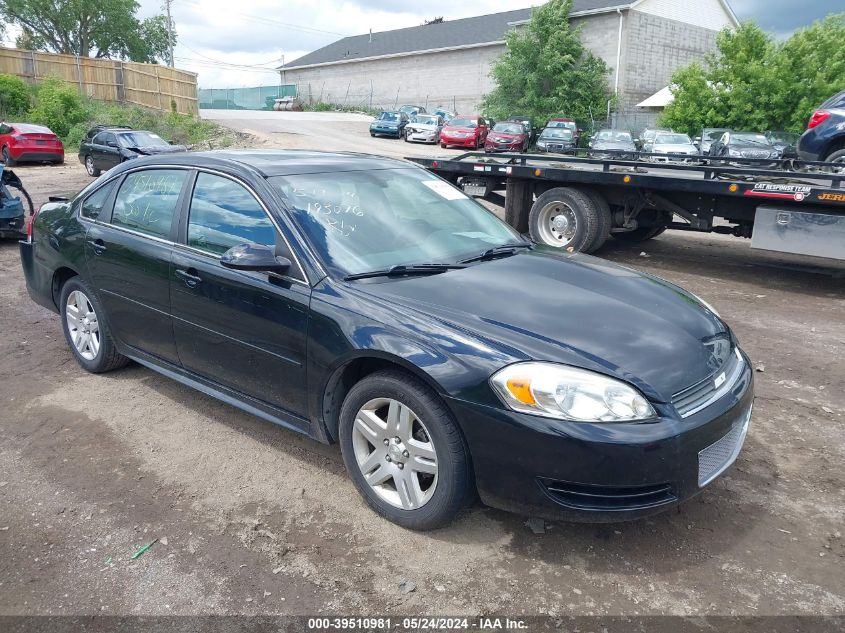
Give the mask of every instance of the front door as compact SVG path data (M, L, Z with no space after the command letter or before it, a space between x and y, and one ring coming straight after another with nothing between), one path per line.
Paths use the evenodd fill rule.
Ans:
M97 213L96 221L90 224L86 239L86 259L90 279L105 311L108 324L114 337L126 345L171 363L178 364L170 315L169 275L177 209L189 171L178 169L150 169L130 173L123 179L115 196L111 213L106 210Z
M107 171L121 162L117 138L114 133L104 131L96 135L92 142L93 146L92 156L96 168L103 171Z
M199 172L187 216L179 238L185 245L174 251L171 273L171 293L174 330L179 357L185 369L303 419L296 423L306 430L305 363L310 287L262 204L242 183L224 176ZM220 264L219 257L230 248L244 242L274 246L279 254L292 259L294 263L289 275L279 276L274 274L230 270Z

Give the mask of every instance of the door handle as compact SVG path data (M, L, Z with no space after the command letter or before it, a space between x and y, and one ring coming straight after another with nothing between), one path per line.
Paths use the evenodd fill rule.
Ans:
M86 242L91 246L94 251L96 255L100 255L107 250L107 249L103 240L98 238L99 239L90 239Z
M176 276L184 282L189 288L194 288L203 281L202 280L195 268L190 268L186 269L177 269L175 272Z

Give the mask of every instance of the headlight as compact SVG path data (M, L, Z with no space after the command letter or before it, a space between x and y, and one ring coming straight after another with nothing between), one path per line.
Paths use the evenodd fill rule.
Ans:
M547 147L547 143L542 141L538 141L537 143L537 147L541 148L545 148Z
M625 422L649 419L656 415L652 406L636 389L625 383L591 371L547 362L525 362L509 366L495 373L490 382L505 404L513 410L540 416L582 422Z
M737 150L731 149L729 149L728 154L731 157L741 158L743 157L741 152Z

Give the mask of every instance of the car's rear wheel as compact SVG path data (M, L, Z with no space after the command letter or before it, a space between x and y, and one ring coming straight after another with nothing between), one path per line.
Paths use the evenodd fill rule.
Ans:
M434 529L448 524L469 499L472 485L468 451L457 423L443 402L431 389L408 374L397 370L387 370L370 375L354 386L346 396L340 414L340 445L346 467L358 491L375 511L389 520L410 529L421 530Z
M539 243L562 248L576 252L587 252L596 243L603 225L601 216L602 210L592 196L576 188L562 187L552 189L539 196L532 207L529 217L529 231L533 240Z
M16 165L16 160L12 159L8 147L3 147L2 151L2 155L3 163L6 167L12 167Z
M97 177L101 174L101 170L96 167L93 160L92 156L89 155L85 157L84 163L86 170L89 175L93 177Z
M77 362L86 370L93 373L103 373L123 366L128 363L128 359L117 351L104 318L104 312L90 288L76 276L65 283L62 289L60 302L64 334L68 344Z
M829 169L832 173L845 173L845 148L834 152L825 158L825 162L837 164L836 166Z

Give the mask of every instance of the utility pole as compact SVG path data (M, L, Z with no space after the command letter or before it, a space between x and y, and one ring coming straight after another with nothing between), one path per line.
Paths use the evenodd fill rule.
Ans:
M165 0L165 5L167 17L168 46L169 48L169 65L172 69L174 66L173 39L173 24L171 14L171 8L172 0Z

